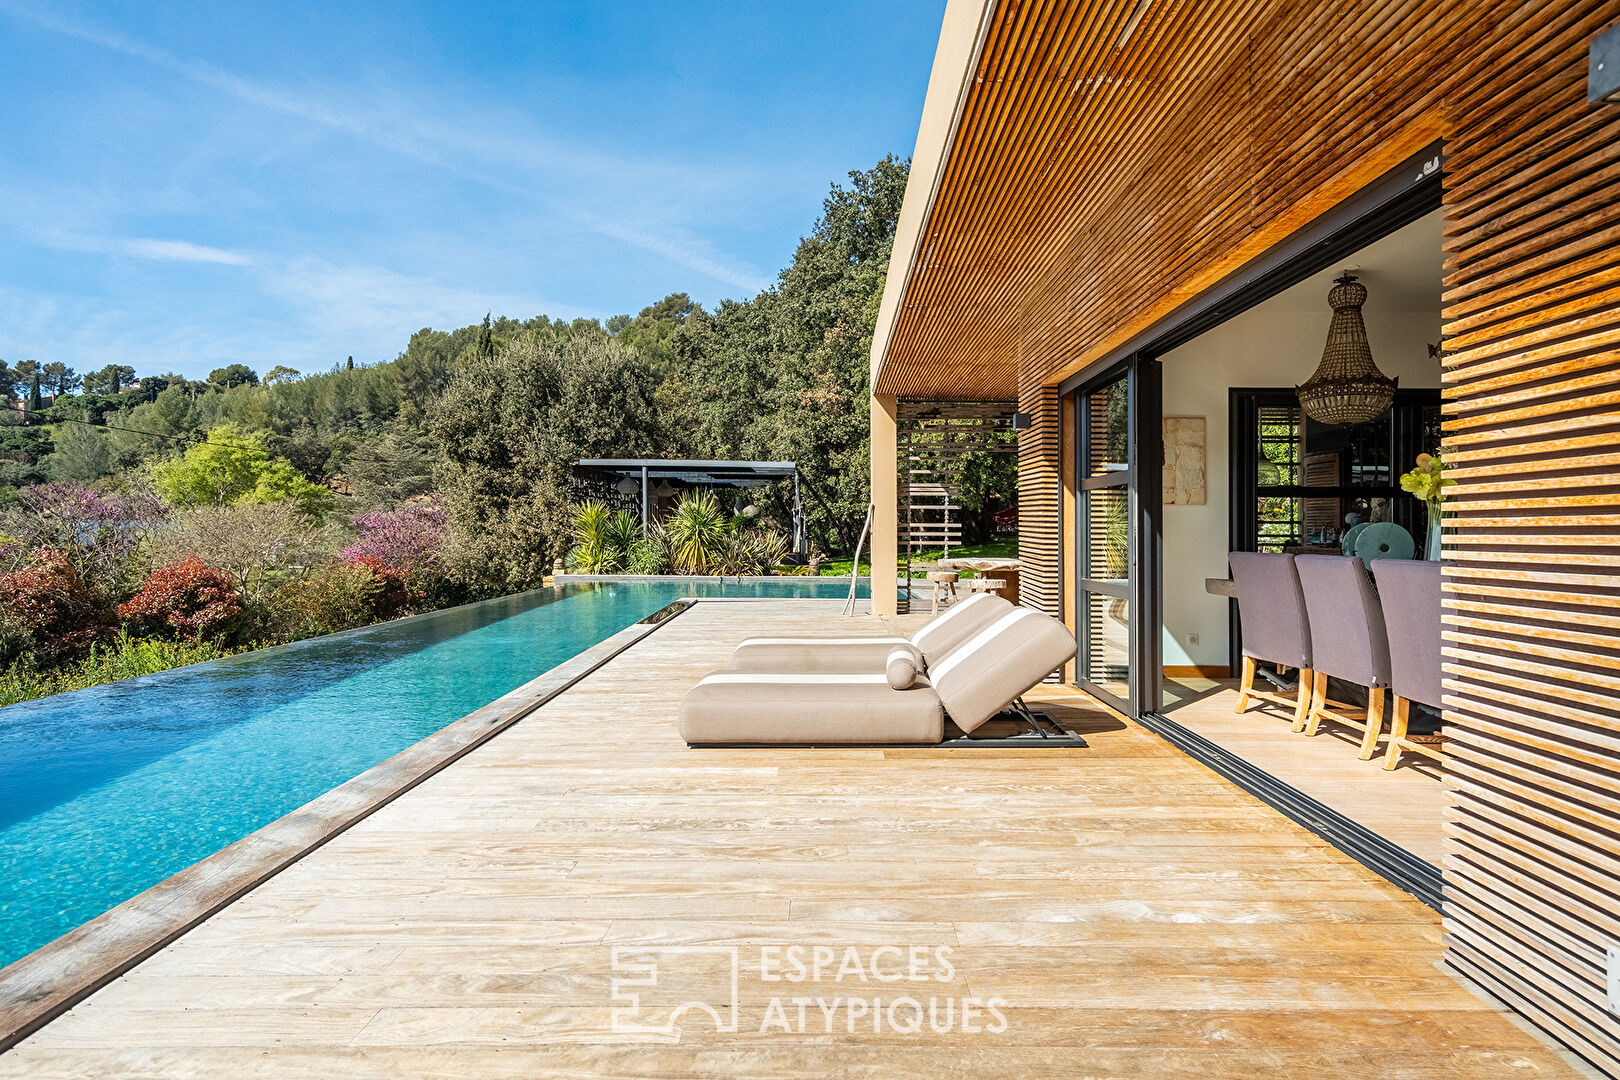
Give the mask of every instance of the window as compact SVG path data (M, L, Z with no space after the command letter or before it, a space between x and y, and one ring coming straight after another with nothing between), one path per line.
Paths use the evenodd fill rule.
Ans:
M1292 389L1232 389L1230 440L1232 491L1230 550L1338 552L1341 537L1354 521L1392 521L1405 527L1420 545L1426 528L1421 503L1401 491L1398 477L1412 467L1418 454L1437 449L1440 441L1439 390L1399 391L1391 411L1377 421L1351 426L1321 424L1304 416Z

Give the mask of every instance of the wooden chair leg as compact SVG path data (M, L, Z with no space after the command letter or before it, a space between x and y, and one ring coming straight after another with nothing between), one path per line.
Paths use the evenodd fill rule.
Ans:
M1311 669L1301 668L1297 673L1297 700L1294 720L1291 730L1296 733L1302 731L1306 724L1314 694L1314 675Z
M1322 672L1314 672L1312 682L1312 699L1305 732L1307 736L1314 737L1318 732L1321 719L1321 714L1327 703L1327 684L1328 676Z
M1397 766L1402 750L1402 740L1407 736L1410 702L1397 694L1394 698L1394 716L1383 765L1384 771L1393 771Z
M1385 688L1374 688L1369 690L1368 706L1366 716L1365 733L1362 743L1360 756L1361 760L1370 760L1374 755L1382 731L1386 692Z
M1242 675L1239 698L1235 709L1235 713L1243 713L1249 705L1249 693L1252 689L1256 673L1257 664L1254 658L1247 656L1243 657Z

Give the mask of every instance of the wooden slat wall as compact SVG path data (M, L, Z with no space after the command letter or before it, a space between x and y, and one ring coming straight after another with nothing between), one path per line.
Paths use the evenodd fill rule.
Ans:
M1031 415L1033 425L1019 435L1019 508L1020 603L1055 616L1060 615L1060 505L1060 470L1058 397L1055 388L1036 387L1026 393L1020 392L1020 410Z
M1439 137L1446 141L1446 430L1458 479L1446 565L1448 721L1454 733L1446 864L1447 962L1601 1067L1620 1074L1620 1020L1604 1008L1604 947L1620 943L1620 283L1620 108L1585 103L1587 42L1620 15L1618 0L1394 0L1308 4L1275 0L1001 0L990 27L913 275L877 376L882 392L997 398L1017 386L1021 407L1039 418L1021 442L1021 525L1029 601L1054 612L1061 596L1057 433L1051 387L1114 349Z
M1585 104L1586 42L1618 14L1613 4L1579 4L1521 14L1472 57L1448 130L1445 428L1455 487L1446 556L1446 697L1453 807L1447 821L1445 906L1449 963L1609 1070L1620 1074L1620 1019L1606 1009L1605 946L1620 944L1620 108Z

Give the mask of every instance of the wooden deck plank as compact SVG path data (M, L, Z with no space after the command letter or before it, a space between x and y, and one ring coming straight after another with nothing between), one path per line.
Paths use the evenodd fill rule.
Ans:
M1352 1072L1382 1076L1575 1075L1563 1061L1438 969L1440 930L1435 913L1150 734L1060 689L1046 696L1093 744L1087 750L689 750L672 722L681 693L750 632L882 630L873 618L839 619L835 603L701 604L537 712L273 878L0 1057L0 1077L617 1076L939 1077L944 1075L1291 1076ZM724 1035L688 1016L677 1040L612 1032L613 949L737 945L741 1031ZM813 1004L806 1031L760 1030L772 996L895 996L1006 998L1004 1032L847 1030L842 1014L827 1032ZM950 976L922 986L861 980L785 983L762 979L760 950L792 945L847 951L952 949ZM710 972L646 993L649 1009L688 990L719 992L728 982Z

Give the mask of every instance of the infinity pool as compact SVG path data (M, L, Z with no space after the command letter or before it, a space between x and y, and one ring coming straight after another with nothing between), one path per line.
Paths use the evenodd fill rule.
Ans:
M845 596L847 584L786 580L759 584L692 582L573 585L537 591L310 640L0 709L0 967L303 804L679 598L690 596Z

